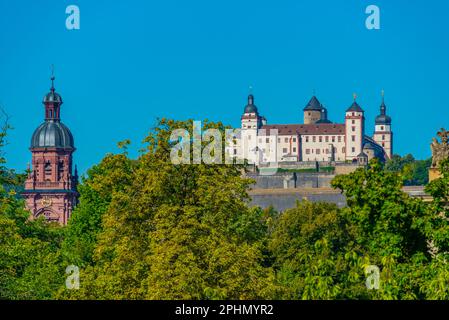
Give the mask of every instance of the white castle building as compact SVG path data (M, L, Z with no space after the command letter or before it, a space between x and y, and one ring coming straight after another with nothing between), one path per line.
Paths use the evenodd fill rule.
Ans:
M241 131L228 146L228 151L231 156L238 159L247 159L250 163L291 162L320 161L327 162L357 162L364 165L372 158L376 157L383 161L392 157L393 151L393 134L391 126L391 119L386 113L386 107L383 93L380 113L375 120L375 128L373 137L367 136L365 132L365 122L364 111L357 102L355 94L353 104L345 111L344 123L332 123L327 116L327 110L314 95L303 109L304 120L302 124L277 124L269 125L264 117L260 115L258 109L254 103L254 96L250 94L241 119Z

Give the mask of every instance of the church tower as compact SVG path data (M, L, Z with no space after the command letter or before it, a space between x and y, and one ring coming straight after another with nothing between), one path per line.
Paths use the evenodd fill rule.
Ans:
M356 94L354 94L354 101L352 105L346 110L345 123L345 136L346 142L345 146L346 160L357 161L358 155L362 153L363 149L364 136L365 130L365 124L364 111L358 104L356 100Z
M26 200L27 207L31 212L31 220L43 216L46 220L57 222L63 225L67 224L73 209L77 202L78 195L77 190L78 176L76 166L74 175L72 172L73 164L72 155L75 150L73 137L69 129L60 121L60 108L63 102L61 96L55 92L54 83L55 78L51 77L52 85L50 91L44 98L43 102L45 109L45 120L34 132L32 136L30 150L32 154L32 166L28 171L28 175L25 185L25 189L22 194Z
M390 160L393 154L393 133L391 127L391 118L386 113L386 106L384 102L384 91L382 91L382 102L380 108L380 114L376 117L375 122L375 130L373 138L379 145L383 147L386 155Z
M258 138L258 130L262 125L266 124L266 120L258 114L258 110L254 102L254 96L249 93L247 105L245 106L243 114L241 118L241 148L242 152L241 156L243 159L247 159L251 163L258 163L260 157L257 140Z

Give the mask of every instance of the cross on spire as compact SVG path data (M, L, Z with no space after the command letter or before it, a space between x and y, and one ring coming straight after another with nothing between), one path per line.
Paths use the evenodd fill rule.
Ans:
M51 68L51 80L52 84L51 87L51 91L53 92L55 91L54 84L55 77L54 74L54 66L52 63Z

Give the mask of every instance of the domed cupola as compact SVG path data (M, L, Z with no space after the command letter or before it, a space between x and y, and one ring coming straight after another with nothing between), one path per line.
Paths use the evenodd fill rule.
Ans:
M254 103L254 97L251 93L248 97L248 104L245 106L244 113L256 113L257 115L258 111L256 105Z
M46 121L37 128L34 132L32 136L31 145L31 149L40 148L53 148L74 149L74 141L73 136L69 129L65 125L60 122L50 121Z
M51 77L52 85L49 93L44 97L43 102L45 109L45 122L40 125L33 133L31 141L31 149L40 148L52 148L75 149L73 136L68 127L65 126L60 120L60 107L63 102L61 96L55 92L54 83L55 78Z
M391 123L391 116L390 118L387 114L386 116L386 106L384 102L384 95L382 91L382 102L380 108L380 113L375 119L375 124L378 125L390 125Z

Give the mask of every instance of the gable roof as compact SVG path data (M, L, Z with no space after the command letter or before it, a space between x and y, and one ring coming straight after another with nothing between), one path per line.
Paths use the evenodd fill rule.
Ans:
M269 125L265 125L261 127L262 131L264 129L266 130L265 134L270 135L271 130L278 129L278 135L327 135L325 134L334 135L341 135L345 134L345 124L321 123L323 124L303 124Z

